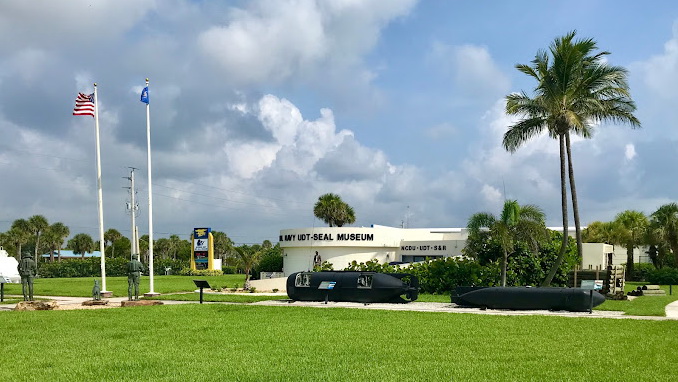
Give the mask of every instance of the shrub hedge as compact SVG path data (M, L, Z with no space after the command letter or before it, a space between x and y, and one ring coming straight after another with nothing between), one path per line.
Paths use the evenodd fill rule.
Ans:
M667 285L678 285L678 268L673 268L665 267L660 269L656 269L649 272L647 276L647 280L650 284Z
M100 258L93 257L82 259L69 259L58 262L47 262L39 264L39 276L46 278L90 277L95 277L101 275ZM159 275L165 275L165 268L171 268L173 274L184 268L188 267L188 261L165 259L155 259L154 264L154 274ZM111 277L116 276L127 276L126 265L129 260L126 258L110 258L106 257L106 275Z

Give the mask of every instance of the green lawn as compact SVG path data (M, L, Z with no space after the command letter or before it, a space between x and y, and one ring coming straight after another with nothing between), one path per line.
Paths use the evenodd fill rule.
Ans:
M203 296L203 301L208 302L223 302L246 303L250 303L262 301L288 299L288 296L271 296L259 295L255 293L247 294L219 294L205 293ZM143 299L160 300L187 301L200 301L199 293L189 293L187 294L165 294L149 298L144 297Z
M287 381L674 381L678 354L678 322L527 316L496 316L444 313L252 306L246 305L193 304L80 311L1 312L0 347L10 360L0 370L0 380L16 381ZM613 349L613 356L603 356L601 346Z
M669 295L670 286L661 286L666 292L666 296L640 296L632 300L609 300L594 309L596 310L619 311L624 311L627 315L650 316L665 316L665 306L672 302L678 300L678 289L674 288L673 295ZM637 286L645 285L647 283L632 282L628 282L625 289L627 291L635 290Z
M196 288L192 280L196 279L207 280L211 286L220 288L224 286L232 287L238 284L241 288L244 281L244 275L200 276L192 276L163 275L154 277L154 288L157 293L171 293L196 290ZM34 294L46 296L74 296L87 297L91 296L94 278L39 278L34 280ZM107 277L107 289L118 297L127 295L127 277ZM21 294L21 284L5 284L5 294ZM149 276L142 276L140 284L140 293L145 293L149 291Z

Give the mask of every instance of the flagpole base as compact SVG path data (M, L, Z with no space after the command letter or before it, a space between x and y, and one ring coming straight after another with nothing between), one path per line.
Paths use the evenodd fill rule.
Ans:
M154 292L147 292L149 293L144 293L143 297L154 297L160 295L160 293Z
M111 298L113 296L113 292L111 291L101 291L100 294L102 298Z

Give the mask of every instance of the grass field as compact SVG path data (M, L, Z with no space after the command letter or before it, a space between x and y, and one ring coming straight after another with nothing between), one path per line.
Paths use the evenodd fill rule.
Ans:
M667 381L675 379L675 366L678 362L678 322L529 316L525 317L438 313L234 305L198 304L80 311L5 312L1 314L0 348L7 357L0 370L0 380L23 381L43 380L60 381L325 381Z
M193 279L207 280L212 287L232 287L238 284L241 288L244 281L244 275L234 275L210 276L206 277L200 276L189 276L163 275L154 277L154 288L157 293L171 293L187 291L192 291L196 289ZM87 297L91 296L94 278L39 278L34 280L34 294L45 296L64 296ZM127 277L107 277L107 289L114 292L114 296L127 296ZM21 294L21 284L5 284L5 294ZM142 276L140 284L140 295L149 291L149 276Z
M257 295L256 293L246 294L213 294L204 294L203 299L204 302L223 302L246 303L250 303L262 301L288 299L288 296L275 296ZM144 297L143 299L158 300L187 301L199 301L200 299L198 293L190 293L186 294L166 294L148 298Z

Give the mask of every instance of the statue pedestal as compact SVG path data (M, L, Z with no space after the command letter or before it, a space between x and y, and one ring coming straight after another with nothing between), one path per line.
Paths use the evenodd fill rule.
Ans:
M54 310L57 306L57 302L53 300L48 301L23 301L18 303L14 309L14 310L19 311L23 311L46 310Z
M113 292L111 291L102 291L100 292L101 298L111 298L113 296Z
M107 300L92 300L88 301L84 301L82 304L84 306L99 306L108 305L109 301Z
M121 304L122 307L145 306L161 305L165 304L161 301L155 300L139 300L137 301L122 301Z

